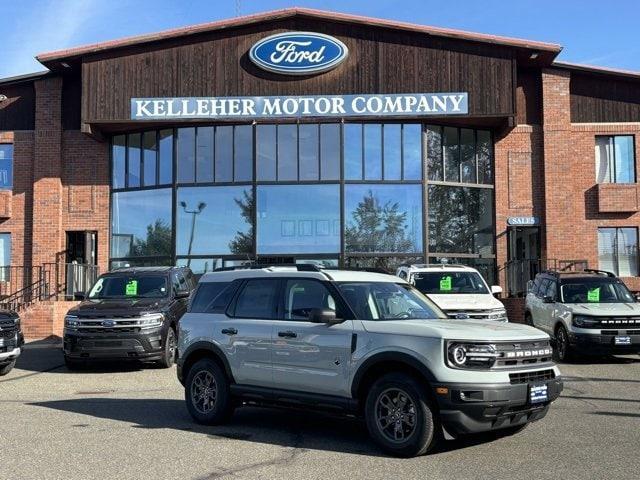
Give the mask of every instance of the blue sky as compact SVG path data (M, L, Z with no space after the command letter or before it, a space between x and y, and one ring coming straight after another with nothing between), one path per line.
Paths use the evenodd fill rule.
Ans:
M636 0L618 0L611 2L588 0L437 0L407 0L403 2L383 0L323 0L316 1L294 0L239 0L241 15L292 6L309 7L445 27L559 43L565 47L559 60L640 71L640 42L637 38L640 3ZM144 33L232 17L236 16L236 0L0 0L2 16L0 31L0 78L43 70L33 57L38 53Z

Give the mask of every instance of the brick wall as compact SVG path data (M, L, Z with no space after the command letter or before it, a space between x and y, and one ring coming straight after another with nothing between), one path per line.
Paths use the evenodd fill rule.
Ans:
M508 320L512 323L524 323L525 298L502 298L500 299L505 306L507 313Z
M42 301L20 312L23 328L23 333L26 339L38 339L53 336L61 337L64 323L64 317L69 309L78 304L78 302L70 301Z

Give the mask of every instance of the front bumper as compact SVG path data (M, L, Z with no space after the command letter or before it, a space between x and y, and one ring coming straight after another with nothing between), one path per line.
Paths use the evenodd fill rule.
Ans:
M63 348L65 356L71 359L86 360L97 359L124 359L150 361L161 360L163 353L163 345L162 328L136 333L83 333L65 330L63 338Z
M483 432L521 425L541 419L546 415L550 403L558 398L563 388L563 382L559 377L534 384L546 384L548 400L543 403L531 404L529 400L530 383L510 384L440 384L435 386L435 396L438 402L441 422L446 431L454 435ZM445 388L448 393L439 393Z
M593 333L582 333L568 332L570 345L577 351L584 354L592 354L596 355L609 354L621 354L619 355L640 353L640 334L629 334L624 331L619 331L615 334L610 334L602 335L599 330ZM615 336L629 336L631 340L631 345L615 345Z
M21 348L24 344L24 338L21 331L18 331L17 335L14 334L14 336L10 338L0 338L0 363L7 363L12 361L16 359L21 353Z

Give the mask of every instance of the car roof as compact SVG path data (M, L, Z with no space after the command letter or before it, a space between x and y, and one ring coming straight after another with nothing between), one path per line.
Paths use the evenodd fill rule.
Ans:
M403 269L407 269L411 272L431 272L454 271L458 271L479 272L474 268L466 265L456 264L414 264L412 265L404 265L399 268Z
M608 275L605 273L583 271L555 272L547 271L540 274L541 277L551 279L556 279L565 284L568 281L588 281L599 280L607 282L616 282L620 280L614 275Z
M227 281L232 281L236 279L249 278L279 278L283 277L310 278L314 278L320 280L329 280L339 282L382 282L407 283L393 275L366 271L333 269L318 269L318 271L300 271L293 267L272 267L218 271L205 273L199 280L200 283Z

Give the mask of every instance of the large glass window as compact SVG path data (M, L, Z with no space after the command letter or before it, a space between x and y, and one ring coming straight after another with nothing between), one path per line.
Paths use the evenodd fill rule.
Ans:
M635 183L636 174L635 169L634 136L630 135L623 135L619 136L596 136L595 154L596 172L597 183Z
M113 136L112 143L112 266L165 264L172 262L188 265L198 273L258 260L272 262L306 262L383 268L393 272L400 263L444 260L476 265L490 282L495 277L492 132L458 127L391 122L387 123L325 123L189 126ZM614 160L612 169L621 170L624 162ZM430 221L425 245L425 222Z
M0 144L0 189L9 189L13 188L13 144Z
M348 252L413 253L422 251L422 191L420 185L364 185L350 184L345 186L344 218L345 226L345 251Z
M638 233L637 228L598 228L598 235L599 269L612 272L619 276L627 277L634 276L638 276Z
M286 185L258 186L257 193L257 254L274 254L285 253L296 254L319 253L338 253L340 249L340 192L339 185Z
M119 192L112 195L112 219L111 258L139 257L172 257L172 250L171 189L156 189L145 191Z
M245 255L253 253L253 204L252 191L251 187L186 187L178 189L176 212L176 254L181 256L234 254Z
M458 253L486 255L492 255L494 251L493 189L484 188L458 187L439 185L429 185L428 191L429 251L441 253Z

